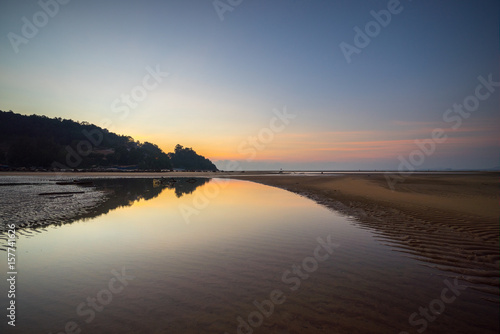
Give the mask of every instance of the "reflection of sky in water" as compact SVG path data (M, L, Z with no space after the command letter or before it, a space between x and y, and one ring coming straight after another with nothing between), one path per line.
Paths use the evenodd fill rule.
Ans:
M198 187L194 192L178 197L173 189L164 189L158 196L148 200L141 199L133 204L86 221L55 227L47 227L47 231L30 237L21 236L18 241L18 299L20 318L16 333L60 331L68 320L73 320L82 325L83 333L125 333L144 332L193 333L236 333L236 316L245 316L252 311L253 300L268 298L270 290L281 289L287 293L288 300L260 331L270 333L297 332L310 333L331 331L319 331L329 322L342 324L345 333L370 328L371 333L399 332L408 328L408 315L438 296L443 284L438 271L423 266L377 241L371 232L355 227L343 217L320 206L312 201L282 190L249 182L231 180L219 188L216 179ZM282 273L312 254L317 244L317 237L325 238L330 234L339 246L331 260L321 263L319 269L293 294L281 280ZM76 306L108 285L112 269L119 271L125 266L136 278L88 325L75 312ZM469 314L484 314L494 318L495 313L467 294L432 328L441 330L452 329L461 332ZM183 218L180 207L194 207L193 203L203 203L203 197L218 192L198 214L190 216L189 225ZM301 324L316 324L317 331L307 331ZM5 272L5 261L1 262L0 269ZM339 311L342 317L332 318ZM5 291L5 282L0 287Z
M158 197L148 200L142 199L130 206L115 210L95 220L80 222L66 226L49 228L50 233L45 233L23 240L19 240L19 245L24 251L38 253L43 251L58 261L68 257L68 252L77 254L84 250L88 256L95 253L97 263L101 258L97 255L127 253L131 250L138 252L144 250L171 251L194 248L198 245L244 237L250 233L255 234L265 234L267 230L274 230L284 228L290 229L318 220L328 224L336 224L336 233L350 233L351 237L362 238L369 236L366 232L353 228L339 217L311 201L275 188L267 187L244 181L231 181L220 186L221 191L199 210L199 203L205 203L206 194L210 194L220 184L213 182L202 186L195 192L178 198L172 189L165 189ZM188 223L181 213L181 208L191 208L187 212L199 212L189 216ZM108 256L101 259L109 263Z

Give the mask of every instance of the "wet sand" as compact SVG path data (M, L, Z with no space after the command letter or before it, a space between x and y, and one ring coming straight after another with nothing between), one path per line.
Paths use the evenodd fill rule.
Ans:
M288 190L303 195L331 208L355 217L361 226L375 230L389 244L396 244L399 249L440 269L455 272L463 279L481 285L476 288L487 293L493 301L498 302L500 253L499 246L500 228L498 222L500 215L498 183L499 173L457 174L416 174L406 177L391 190L383 173L360 173L333 176L321 175L237 176L241 179L246 179Z
M500 230L498 219L500 215L498 183L500 173L456 173L416 174L406 176L395 184L395 189L391 190L383 173L306 174L296 173L273 174L262 172L230 173L193 173L175 172L173 173L65 173L64 177L115 177L119 176L154 177L193 177L197 176L212 177L229 177L252 181L288 190L310 198L328 207L353 217L360 227L372 229L379 235L381 240L385 243L397 246L398 251L406 252L412 257L418 258L439 269L455 273L461 278L472 283L477 283L476 289L486 292L487 298L498 303L500 252L499 246ZM34 175L42 177L54 176L54 173L1 173L0 175Z
M89 219L123 206L128 206L141 199L148 199L158 195L165 187L174 188L177 196L193 192L195 188L207 182L209 178L198 178L193 183L189 178L177 179L185 181L165 184L161 187L155 187L151 178L125 176L121 177L110 176L106 177L77 177L81 180L85 178L87 182L81 185L72 183L75 177L57 178L45 175L18 175L4 176L0 175L0 251L6 251L5 243L7 239L5 232L7 224L15 224L18 231L24 232L28 230L38 229L43 230L45 226L67 224L83 219ZM56 184L56 181L69 181L67 185Z
M48 232L19 238L18 247L22 254L17 304L20 317L16 333L61 332L69 320L78 324L84 333L252 333L251 328L239 330L241 320L252 324L254 333L296 334L341 333L415 333L428 327L427 333L498 333L498 306L482 299L483 293L470 289L458 291L455 298L433 312L433 319L419 324L410 322L411 315L441 298L443 289L458 276L437 270L383 245L371 231L359 227L344 216L292 193L251 182L231 180L199 215L193 216L189 224L181 219L178 207L195 204L200 195L213 193L218 180L201 185L193 194L179 197L173 189L166 189L156 196L87 221L66 225L48 227ZM112 268L120 272L122 268L135 277L110 299L100 294L114 276ZM104 307L88 322L88 312L78 313L75 309L89 297L97 298ZM255 304L270 300L272 291L278 289L285 298L259 317L263 309ZM295 265L305 268L302 272L292 272ZM7 281L0 283L0 290L5 291ZM117 183L127 184L129 179L117 179ZM460 280L460 285L473 286ZM327 242L330 235L334 245ZM320 244L329 245L316 250Z
M15 224L17 229L21 229L29 227L43 227L55 224L66 223L83 218L91 214L95 208L103 203L106 199L106 194L102 191L96 191L94 188L74 185L57 185L55 182L48 179L42 179L35 177L3 177L0 173L0 222L0 251L5 249L4 245L1 240L6 240L2 234L6 229L7 224Z

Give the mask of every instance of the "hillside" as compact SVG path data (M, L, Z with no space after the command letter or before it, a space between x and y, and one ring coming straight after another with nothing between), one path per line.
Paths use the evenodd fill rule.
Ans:
M177 145L173 153L165 153L156 145L148 142L140 143L129 136L119 135L87 122L78 122L66 119L34 115L27 116L11 112L0 111L0 164L15 168L24 167L28 168L61 169L98 169L123 168L145 170L183 169L192 170L217 170L216 166L209 160L199 155L192 149Z

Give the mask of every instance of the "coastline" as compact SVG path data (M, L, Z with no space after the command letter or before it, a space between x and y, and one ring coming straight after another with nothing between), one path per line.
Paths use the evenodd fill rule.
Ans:
M486 299L498 304L500 251L498 246L500 234L498 219L500 215L498 188L499 173L455 174L423 174L409 176L392 191L389 187L383 174L361 173L333 176L281 176L277 177L261 176L238 176L238 178L281 188L309 198L327 207L353 217L353 221L363 228L370 228L382 242L394 246L411 257L422 260L439 269L457 274L460 279L479 285L474 288L487 294Z
M147 178L164 177L225 177L250 181L284 189L309 198L324 206L352 217L352 222L363 228L367 228L373 231L381 242L393 246L395 251L403 252L408 256L419 259L434 267L456 274L459 278L474 284L474 288L487 294L486 299L498 303L500 251L498 246L500 237L500 230L498 222L500 215L498 184L500 173L434 173L409 175L401 182L397 184L394 191L390 189L383 173L333 173L319 174L252 172L217 172L172 172L168 173L63 173L64 178L77 178L96 177L100 178L141 177ZM33 176L45 179L55 179L58 175L54 173L24 173L6 172L0 176Z

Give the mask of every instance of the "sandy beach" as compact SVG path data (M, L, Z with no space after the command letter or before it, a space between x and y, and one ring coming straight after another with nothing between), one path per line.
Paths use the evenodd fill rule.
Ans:
M499 173L455 173L415 174L407 176L397 183L394 190L390 189L384 173L285 173L281 174L261 172L187 173L175 172L173 173L65 173L64 177L69 178L134 176L139 177L227 177L256 182L288 190L310 198L323 205L351 216L353 221L361 227L374 230L380 237L381 242L394 245L398 251L406 252L409 256L422 259L431 266L458 274L462 279L479 284L478 288L491 296L498 295L499 283L498 269L500 261L499 239L500 231L498 220L500 216L498 185ZM54 173L3 173L0 175L32 175L45 179L56 178ZM491 298L498 303L498 298Z
M215 332L240 333L241 319L251 321L250 316L257 310L255 301L264 302L276 288L285 293L286 302L275 305L271 316L255 327L266 333L331 333L333 327L339 333L396 333L422 329L409 320L421 306L433 305L452 282L467 293L457 292L456 302L446 305L431 324L433 333L498 333L499 249L497 173L429 173L408 175L391 190L383 173L253 172L216 173L66 173L61 177L48 173L19 173L1 178L4 204L3 219L17 224L18 244L23 256L23 296L18 300L20 313L29 314L31 320L19 324L20 333L47 332L64 327L68 319L75 319L85 332L130 333L139 331L188 333ZM136 279L105 308L110 317L98 316L89 324L75 309L88 296L95 296L109 279L112 268L126 268ZM320 239L330 238L338 245L330 258L312 267L305 267L315 254ZM188 221L183 221L178 208L191 206L210 192L210 203ZM55 180L89 179L94 186L57 185ZM85 191L69 197L41 196L37 192L79 191ZM162 177L175 180L156 187L151 179ZM298 263L307 271L297 276L291 271ZM221 178L231 178L219 192L215 190ZM68 271L62 284L58 281L62 270ZM0 246L7 238L0 233Z
M407 177L401 182L397 184L394 191L390 189L384 174L360 173L335 176L320 175L316 176L287 175L273 176L237 176L240 178L278 187L303 195L331 208L355 217L361 226L373 229L388 243L397 244L400 249L417 258L423 258L434 266L441 269L458 273L463 279L473 283L480 283L482 291L498 295L499 280L498 271L500 260L499 239L500 231L498 221L500 214L498 186L499 173L429 174L415 174Z

